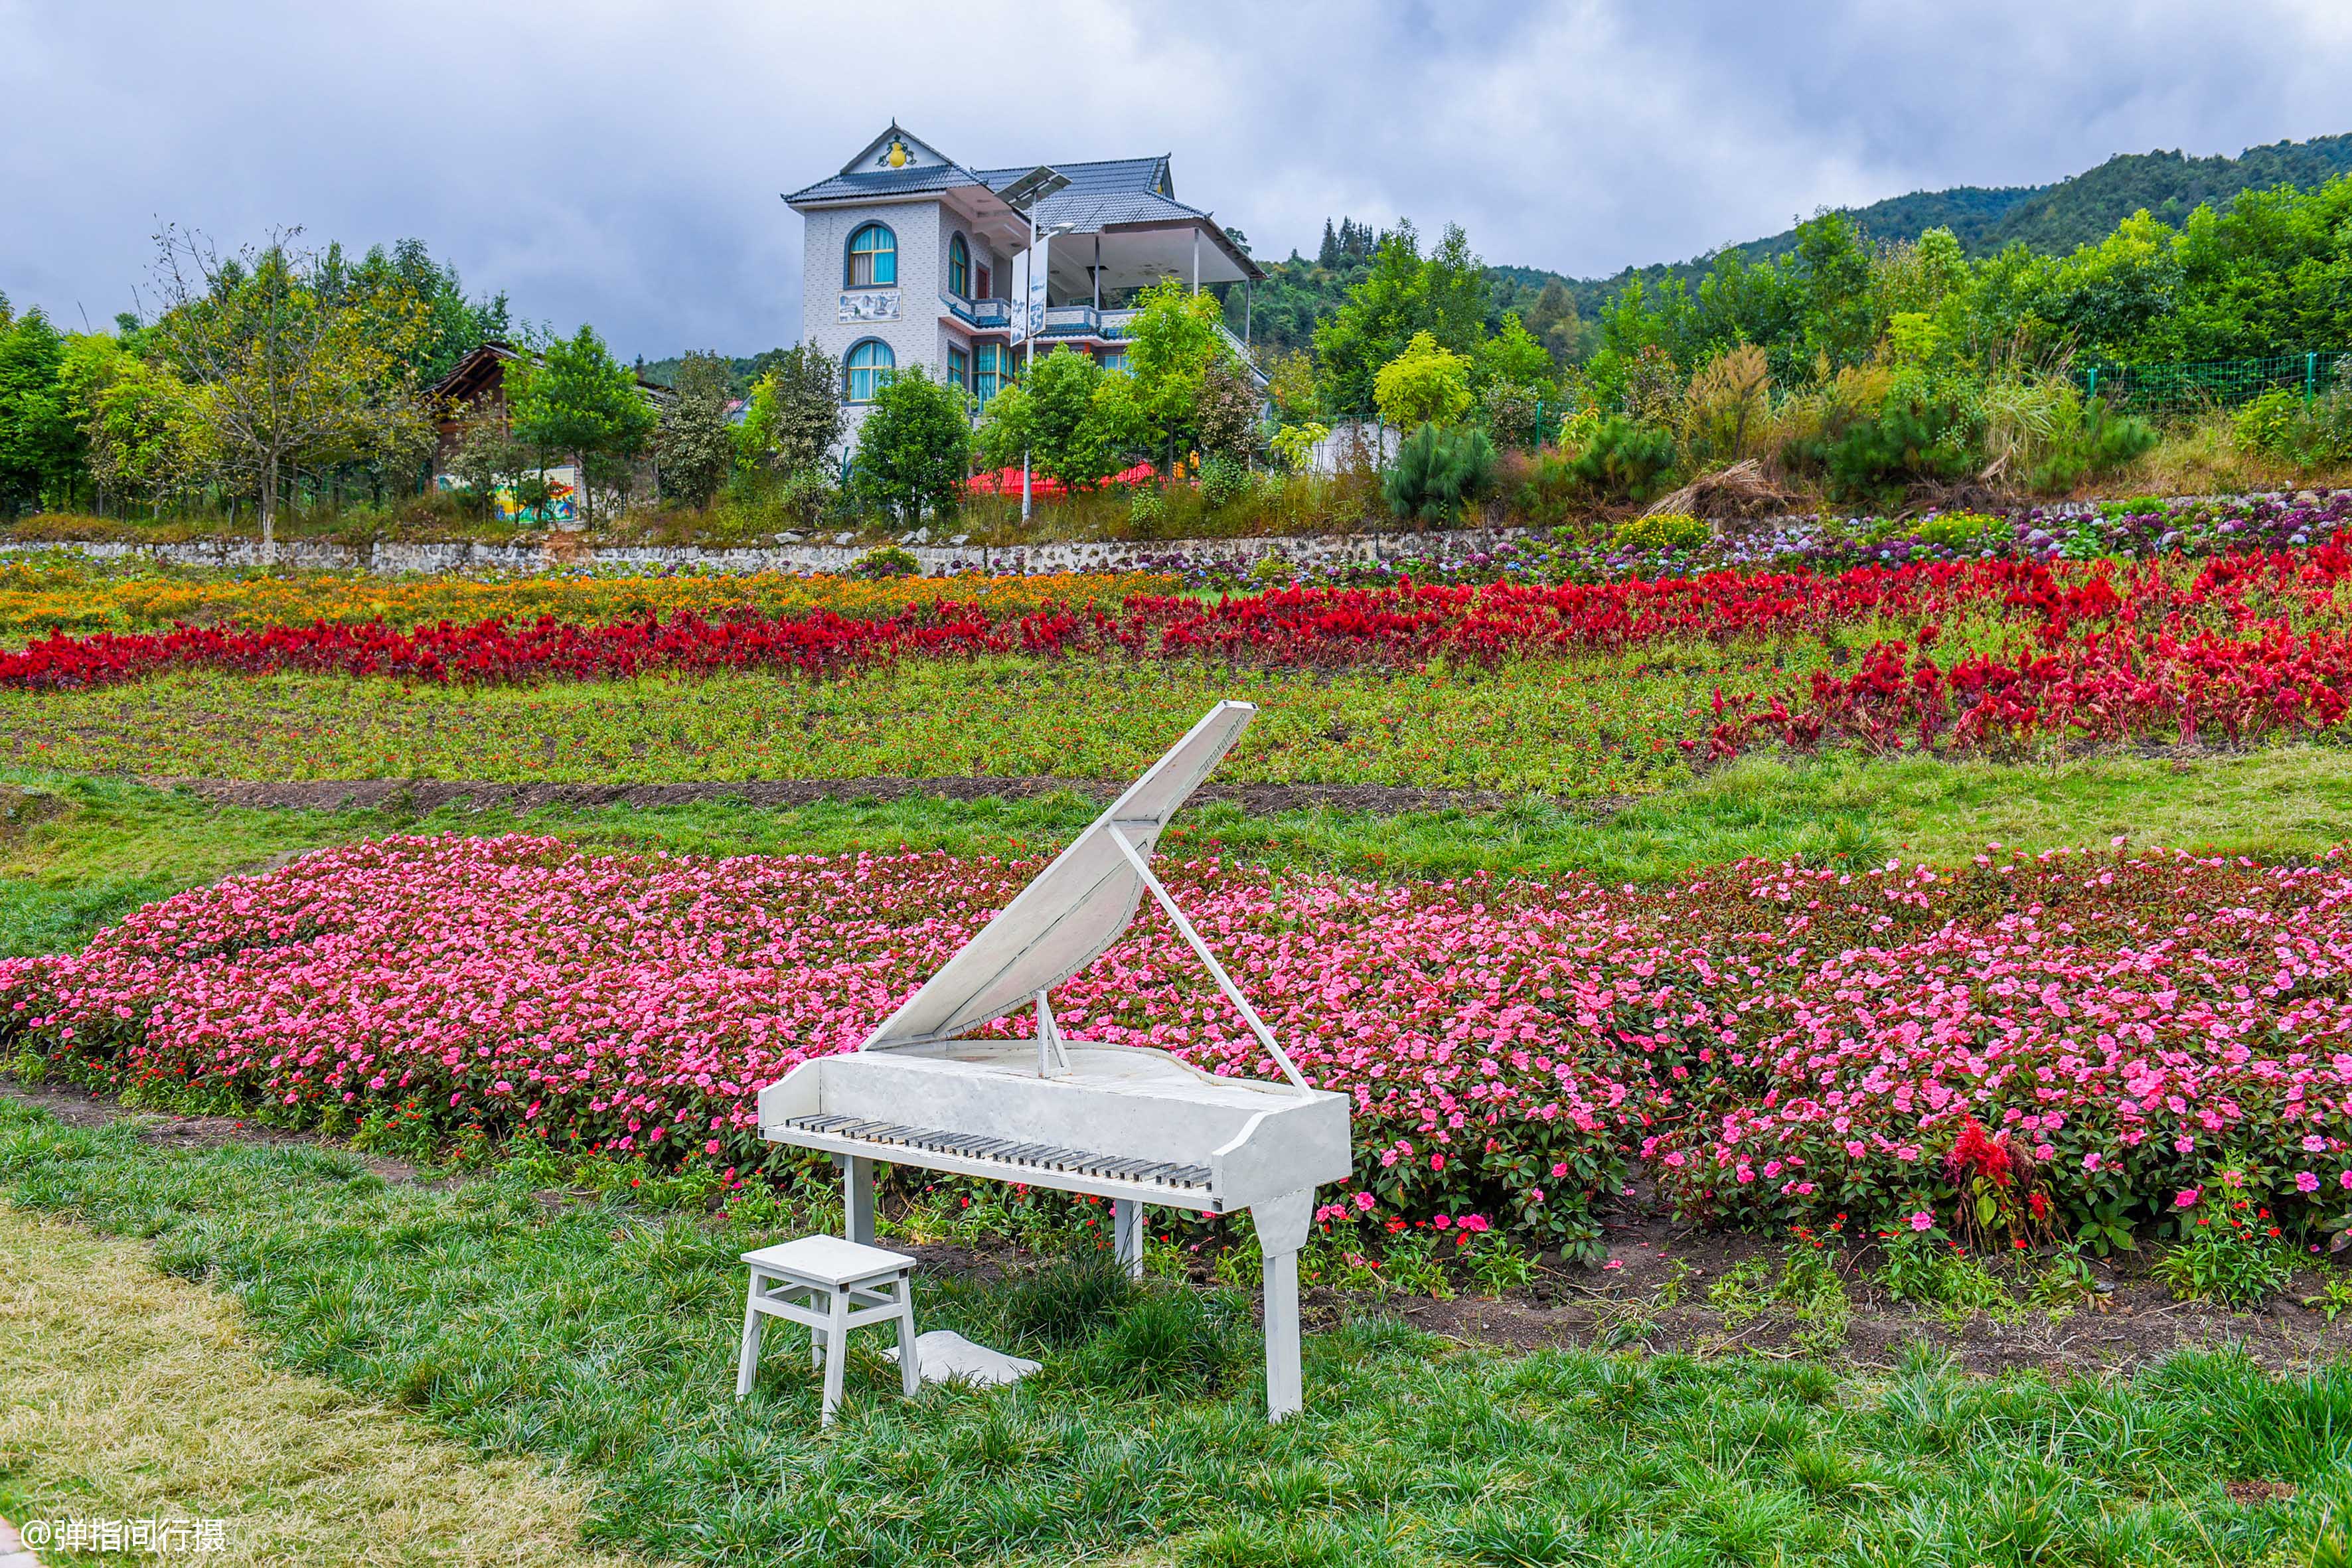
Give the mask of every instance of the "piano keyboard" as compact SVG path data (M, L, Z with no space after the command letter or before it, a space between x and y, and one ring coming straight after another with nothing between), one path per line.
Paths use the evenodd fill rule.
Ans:
M779 1130L795 1130L877 1145L877 1157L887 1159L889 1147L1001 1163L1017 1171L1024 1168L1157 1184L1181 1190L1206 1190L1213 1178L1209 1167L1121 1157L1015 1140L982 1137L833 1114L784 1118L774 1125Z

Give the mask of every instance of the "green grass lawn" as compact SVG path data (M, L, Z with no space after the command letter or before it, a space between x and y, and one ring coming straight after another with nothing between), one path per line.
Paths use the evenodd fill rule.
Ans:
M821 1436L806 1358L776 1344L748 1404L730 1397L741 1283L736 1254L772 1237L755 1223L594 1198L550 1205L519 1171L436 1187L385 1182L352 1155L309 1147L157 1145L128 1123L68 1129L37 1109L0 1099L0 1193L16 1205L152 1241L164 1269L231 1293L280 1364L401 1408L480 1456L553 1461L589 1481L587 1538L652 1559L709 1564L2280 1564L2313 1561L2311 1541L2352 1512L2352 1366L2275 1377L2227 1352L2179 1358L2129 1380L1968 1379L1922 1350L1879 1373L1770 1359L1494 1352L1437 1341L1381 1316L1356 1316L1307 1338L1306 1415L1269 1429L1245 1297L1155 1285L1130 1289L1098 1269L1057 1266L988 1286L929 1272L918 1297L922 1321L1040 1357L1045 1371L1014 1390L896 1399L883 1365L860 1355L843 1426ZM0 1478L0 1503L35 1511L77 1487L73 1454L19 1457ZM2229 1480L2286 1482L2294 1499L2240 1505L2223 1494Z
M1743 857L1870 863L1892 857L1955 864L1993 841L2029 848L2106 844L2111 837L2270 858L2310 857L2352 837L2352 751L2285 748L2181 763L2121 758L2076 760L2053 768L1924 760L1750 758L1614 809L1582 809L1533 797L1495 813L1438 812L1388 817L1328 809L1254 817L1225 803L1188 809L1166 840L1169 854L1222 853L1285 867L1387 876L1451 876L1483 870L1542 876L1580 868L1610 881L1666 882ZM543 832L597 847L716 854L838 852L901 847L1035 857L1058 847L1096 816L1097 805L1071 795L1029 799L835 801L775 811L723 800L660 808L313 812L228 807L122 780L0 769L0 953L69 947L141 902L333 841L397 832Z
M1549 661L1478 675L1277 672L1186 663L1055 662L1008 658L962 662L919 661L829 682L756 675L473 689L316 676L179 675L84 692L0 692L0 755L31 765L206 777L640 781L963 774L1131 778L1221 698L1246 698L1265 709L1218 776L1229 782L1319 782L1539 790L1583 795L1656 790L1689 775L1676 739L1704 732L1715 686L1748 689L1774 678L1748 660L1710 650L1658 650L1648 668L1609 659Z

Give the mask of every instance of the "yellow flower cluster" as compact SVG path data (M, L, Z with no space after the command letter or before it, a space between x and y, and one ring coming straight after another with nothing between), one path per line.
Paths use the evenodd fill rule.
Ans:
M91 567L49 562L0 563L0 636L161 628L177 624L246 627L378 621L401 628L444 620L463 625L503 616L522 622L548 615L566 622L589 623L687 613L711 619L745 614L784 616L822 609L857 618L882 618L912 605L944 600L978 607L998 621L1045 609L1116 605L1129 595L1177 593L1181 579L1160 574L1060 574L1028 576L864 579L766 573L731 575L379 578L346 573L284 576L120 575Z

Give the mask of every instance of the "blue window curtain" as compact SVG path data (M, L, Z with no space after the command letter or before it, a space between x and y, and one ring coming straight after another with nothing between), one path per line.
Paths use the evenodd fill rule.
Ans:
M947 352L947 379L959 388L969 390L971 384L970 373L970 356L965 349L950 346Z
M869 403L895 368L895 356L888 344L868 338L850 348L845 359L847 400L852 403Z
M963 236L957 234L950 238L948 261L950 291L958 298L971 299L971 258L969 247Z
M845 279L846 286L854 288L895 286L896 282L896 239L892 230L878 223L870 223L860 227L852 234L847 247Z
M979 401L984 404L1002 389L1013 384L1017 369L1015 352L1010 345L998 343L982 343L975 347L975 371L973 392Z

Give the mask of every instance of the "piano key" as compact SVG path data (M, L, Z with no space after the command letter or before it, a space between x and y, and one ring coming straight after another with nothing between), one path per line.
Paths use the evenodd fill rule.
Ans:
M927 1152L1024 1168L1088 1175L1106 1180L1189 1190L1207 1188L1213 1180L1207 1166L1143 1159L1011 1139L988 1137L831 1113L784 1119L778 1127L918 1152Z

